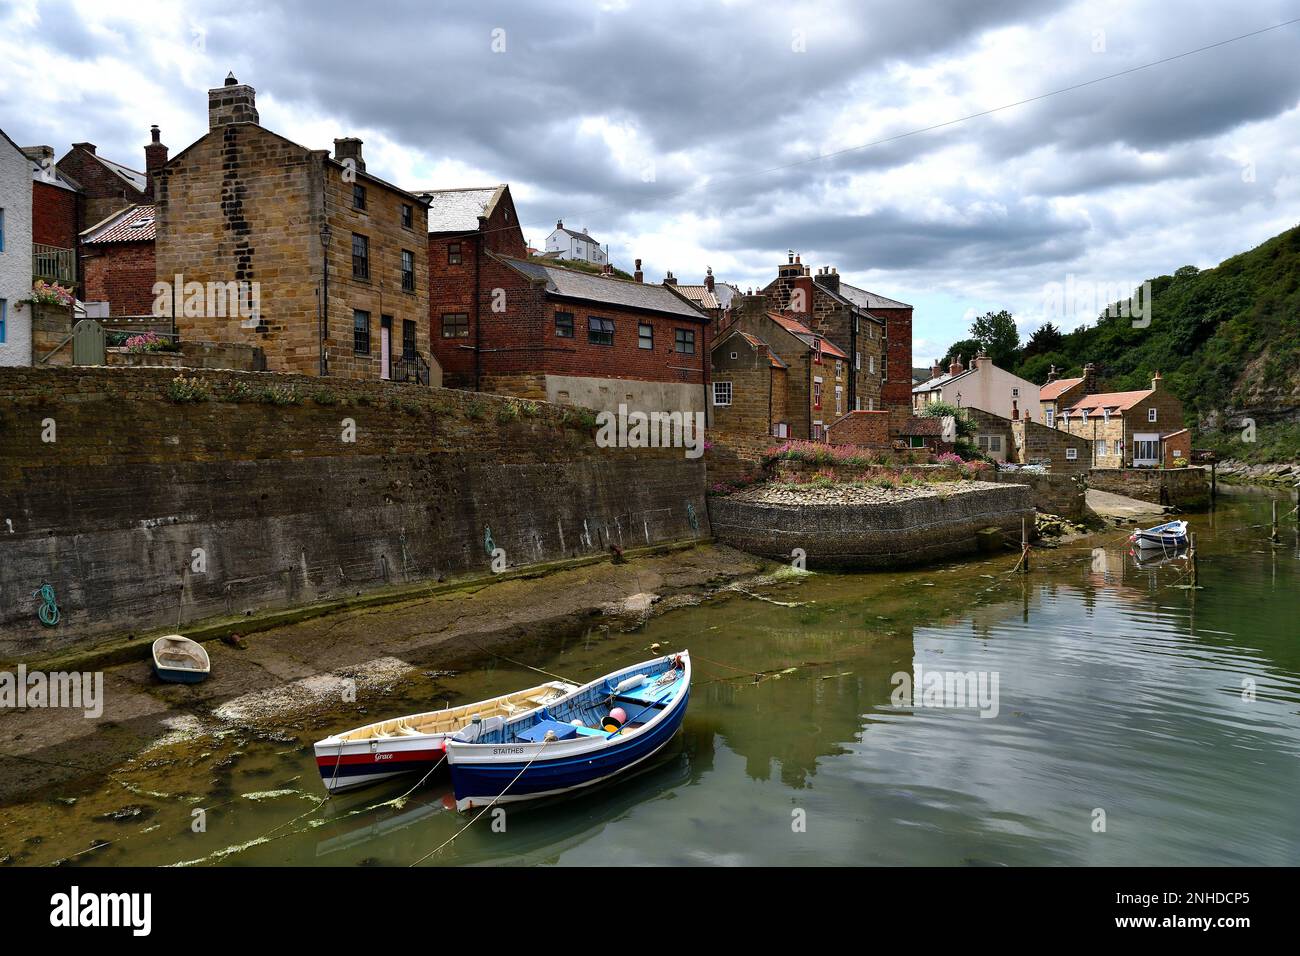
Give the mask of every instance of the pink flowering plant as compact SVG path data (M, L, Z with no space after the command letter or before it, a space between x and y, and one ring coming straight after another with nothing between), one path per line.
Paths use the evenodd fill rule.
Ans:
M33 284L31 301L39 305L49 305L67 307L72 306L76 300L72 290L54 283L47 282L43 280L37 280Z
M133 353L140 353L160 351L169 348L169 343L150 329L143 334L128 337L125 344L126 350Z

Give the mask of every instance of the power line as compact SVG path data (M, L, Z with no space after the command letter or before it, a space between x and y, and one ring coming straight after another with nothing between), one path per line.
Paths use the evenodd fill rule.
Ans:
M649 197L655 201L673 199L708 185L740 181L819 162L942 129L1089 87L1203 53L1300 23L1300 17L1285 21L1135 66L1005 104L867 142L779 165L696 183L678 190ZM456 241L493 232L510 230L516 226L504 226L494 230L473 231L429 241ZM579 213L579 218L593 216L622 206L611 205ZM526 227L545 228L544 222L517 224L521 231Z

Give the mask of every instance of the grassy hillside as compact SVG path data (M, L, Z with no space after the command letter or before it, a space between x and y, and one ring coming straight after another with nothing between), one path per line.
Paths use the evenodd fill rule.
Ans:
M1188 423L1198 429L1196 446L1216 448L1223 455L1254 461L1300 460L1300 226L1202 272L1189 265L1151 280L1152 312L1148 328L1134 328L1130 317L1104 317L1065 335L1037 335L1008 356L1020 375L1042 384L1052 363L1076 376L1087 362L1095 363L1107 390L1145 389L1155 369L1161 372L1168 387L1184 401ZM1243 442L1244 418L1256 421L1255 442Z

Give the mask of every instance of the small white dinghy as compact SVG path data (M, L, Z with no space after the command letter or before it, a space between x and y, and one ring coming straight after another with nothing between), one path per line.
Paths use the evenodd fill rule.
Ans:
M1176 520L1147 529L1139 529L1129 536L1129 541L1140 549L1160 549L1167 550L1176 549L1186 544L1188 539L1188 523L1182 520Z
M152 645L153 668L161 681L181 683L197 683L206 679L210 674L211 668L209 655L201 644L177 634L159 637Z
M509 719L530 713L558 700L575 690L577 686L561 681L553 681L490 699L441 710L388 719L329 736L313 744L317 765L326 790L332 792L360 787L402 774L428 771L444 756L446 738L474 724L496 726Z

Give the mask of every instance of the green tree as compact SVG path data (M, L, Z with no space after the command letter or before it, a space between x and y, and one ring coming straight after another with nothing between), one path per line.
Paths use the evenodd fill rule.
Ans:
M1024 357L1027 359L1032 356L1061 351L1066 339L1062 332L1049 321L1032 333L1024 346Z
M992 360L995 365L1005 369L1014 368L1019 357L1019 333L1012 315L1006 309L995 312L990 311L974 320L970 328L970 333Z

